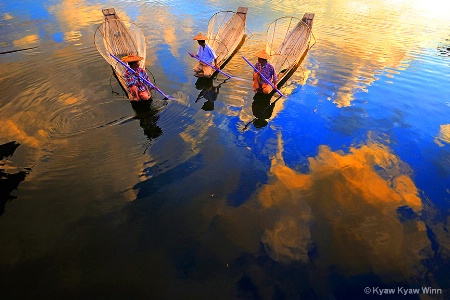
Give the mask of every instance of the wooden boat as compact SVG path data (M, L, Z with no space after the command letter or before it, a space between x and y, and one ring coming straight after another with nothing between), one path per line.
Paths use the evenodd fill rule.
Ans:
M277 19L269 25L267 32L267 43L266 50L271 56L269 61L275 68L278 77L277 88L280 88L295 71L306 56L307 53L312 46L311 44L312 30L314 15L313 13L305 13L301 20L294 17L284 17Z
M232 57L239 49L245 41L246 20L248 8L246 7L238 7L237 12L227 11L222 11L218 12L211 17L208 23L207 42L218 56L217 59L218 65L222 68Z
M129 55L135 55L145 58L141 62L141 67L145 69L146 47L145 37L141 30L133 23L122 21L116 13L114 8L110 8L108 9L103 9L104 22L98 27L94 35L94 41L98 51L112 67L115 76L119 82L122 88L130 99L130 94L126 86L125 80L123 76L125 72L125 68L121 65L113 58L109 55L112 54L119 58Z

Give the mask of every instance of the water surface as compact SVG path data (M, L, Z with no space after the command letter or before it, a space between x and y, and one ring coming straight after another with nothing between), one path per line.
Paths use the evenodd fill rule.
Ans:
M0 248L0 289L7 299L27 298L192 299L361 299L373 297L374 288L434 288L436 299L448 298L450 241L448 232L450 189L450 5L440 0L418 1L228 1L47 1L0 1L0 90L0 144L17 141L1 153ZM224 69L241 78L251 78L252 71L241 58L242 54L255 61L254 53L264 46L267 26L278 17L315 13L313 32L316 41L299 68L281 90L289 96L276 101L266 122L255 122L256 103L249 83L219 76L213 84L221 87L213 106L200 96L192 71L195 61L186 53L197 51L192 36L206 31L208 19L219 10L235 10L239 6L248 6L248 39ZM159 88L178 99L167 103L156 93L151 107L143 110L131 105L113 76L110 67L95 48L93 36L102 19L101 8L114 7L121 18L139 25L147 39L147 67Z

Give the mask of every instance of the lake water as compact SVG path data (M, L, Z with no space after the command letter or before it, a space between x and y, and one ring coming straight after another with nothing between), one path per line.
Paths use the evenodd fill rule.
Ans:
M407 299L445 299L450 297L450 6L446 0L224 1L78 1L0 1L0 144L17 141L1 159L0 240L0 291L2 299L352 299L378 298L383 289L392 289L398 298L407 289L421 289ZM219 10L236 10L239 5L248 7L248 39L223 70L249 80L253 72L241 58L242 54L255 62L254 53L265 45L266 29L274 19L287 15L301 18L304 13L315 13L313 32L316 42L298 69L281 90L289 96L278 100L267 123L255 123L252 110L253 94L249 82L219 78L213 82L221 88L213 107L200 98L192 71L195 61L187 54L198 49L191 37L206 31L209 18ZM135 23L144 33L147 45L147 67L159 88L178 99L166 102L155 92L151 110L135 110L125 97L110 68L94 46L94 32L102 20L101 9L114 7L121 19Z

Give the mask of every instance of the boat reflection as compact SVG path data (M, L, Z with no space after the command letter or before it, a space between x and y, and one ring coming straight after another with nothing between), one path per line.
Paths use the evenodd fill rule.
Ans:
M227 82L229 78L226 79L216 86L214 86L214 78L199 77L196 82L195 86L197 90L201 90L195 102L196 103L202 98L206 100L203 104L201 108L206 111L210 111L214 110L214 105L219 93L219 89L221 88L221 85Z
M132 107L136 114L134 118L139 120L140 124L144 131L144 133L148 138L150 142L160 136L163 132L161 128L156 124L159 119L158 110L152 103L152 101L130 101Z
M14 173L10 173L6 172L3 168L0 168L0 217L5 211L5 207L7 202L17 198L11 194L12 191L17 189L19 184L21 183L30 172L32 168L25 168L25 170ZM21 144L14 141L12 141L5 144L0 145L0 160L4 160L3 159L13 155L15 151ZM6 165L2 162L0 162L0 167Z

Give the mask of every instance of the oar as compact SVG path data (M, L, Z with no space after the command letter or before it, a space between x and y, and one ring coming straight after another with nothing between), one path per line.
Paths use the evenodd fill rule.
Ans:
M123 66L128 70L137 76L147 84L157 91L163 96L164 96L164 100L173 99L167 95L153 84L149 81L144 78L137 73L121 60L112 54L110 52L110 56L112 57Z
M260 76L275 90L280 96L285 97L287 97L277 89L270 81L266 78L254 67L252 63L250 63L243 55L242 57L255 71L255 72L259 73Z
M189 52L188 52L190 56L209 66L220 73L228 77L229 78L231 78L239 80L244 80L244 81L246 80L229 74L210 64L199 58L198 55L195 55Z

